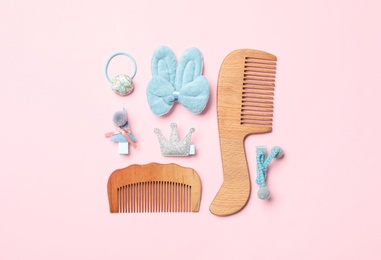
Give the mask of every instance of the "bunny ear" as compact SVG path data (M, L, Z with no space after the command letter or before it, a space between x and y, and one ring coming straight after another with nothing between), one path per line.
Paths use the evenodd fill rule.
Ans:
M174 85L175 82L176 70L177 63L175 55L171 49L165 46L159 46L155 51L152 58L151 64L151 68L152 76L159 76L164 78L165 79L173 85Z
M183 86L188 83L193 81L195 79L202 74L203 66L202 54L201 53L197 48L188 48L183 54L178 64L175 83L175 88L178 90Z

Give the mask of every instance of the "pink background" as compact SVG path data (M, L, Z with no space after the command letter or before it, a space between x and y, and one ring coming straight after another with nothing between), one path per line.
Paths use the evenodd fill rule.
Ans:
M0 153L0 259L166 259L381 259L380 241L381 237L381 174L379 167L381 125L379 120L381 89L380 57L380 2L375 0L353 1L304 1L300 0L278 1L241 0L212 2L197 0L130 1L18 0L10 1L0 0ZM248 137L245 143L252 180L252 196L244 210L230 217L216 217L209 212L209 206L222 182L222 174L216 112L216 84L220 65L227 53L240 48L252 48L274 53L278 58L278 62L273 133ZM106 184L111 171L133 164L144 164L149 162L174 163L194 168L202 179L203 193L200 213L109 214ZM204 73L211 85L210 101L203 115L194 115L178 104L167 117L156 117L151 113L145 98L146 87L151 77L150 60L154 49L160 45L168 45L179 57L187 47L198 47L204 55ZM103 68L108 57L116 51L125 51L135 56L139 70L134 80L135 90L129 97L120 97L113 93L103 74ZM168 136L170 122L177 122L182 137L193 127L197 128L192 140L197 146L197 156L185 158L161 157L153 128L157 127ZM272 201L262 201L256 198L257 186L254 181L256 172L255 149L256 145L282 146L286 157L272 163L267 183L272 193ZM138 148L125 157L117 154L117 145L104 138L104 133L113 130L111 118L113 113L123 107L127 109L133 131L138 139ZM128 59L116 58L110 66L110 76L131 70Z

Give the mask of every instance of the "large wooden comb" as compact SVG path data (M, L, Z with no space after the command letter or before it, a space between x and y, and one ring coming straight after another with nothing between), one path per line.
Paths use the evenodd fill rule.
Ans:
M217 92L217 111L220 145L223 170L223 182L219 191L210 206L210 210L214 215L225 216L233 214L241 210L246 204L250 195L250 179L244 147L244 140L247 135L271 132L272 128L273 106L273 98L275 85L276 63L276 58L274 55L261 51L249 49L242 49L231 52L224 60L221 66L219 74Z
M132 165L125 168L114 171L110 176L108 182L108 196L110 209L110 213L156 212L199 212L201 196L201 182L197 172L190 168L186 168L175 164L165 164L151 163L144 165Z

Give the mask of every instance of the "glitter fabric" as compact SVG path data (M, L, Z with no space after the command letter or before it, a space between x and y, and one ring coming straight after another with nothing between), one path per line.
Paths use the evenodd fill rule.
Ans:
M133 89L133 86L132 81L130 77L126 75L118 75L111 81L112 85L112 87L111 85L113 91L120 95L127 95L131 93Z
M185 137L183 140L180 140L178 136L177 129L177 124L173 123L171 125L172 130L171 132L170 139L166 140L161 134L157 128L153 129L156 134L160 145L161 153L164 156L186 156L190 155L190 148L191 144L190 144L192 133L194 133L196 129L192 128L191 128L189 132Z

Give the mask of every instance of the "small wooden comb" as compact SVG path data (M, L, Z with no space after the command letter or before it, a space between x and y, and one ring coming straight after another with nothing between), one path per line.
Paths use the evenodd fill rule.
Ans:
M110 176L108 182L108 195L110 210L111 213L157 212L199 212L201 196L201 182L198 173L191 168L187 168L174 164L166 164L150 163L145 165L132 165L125 168L114 171Z
M272 128L273 106L273 99L275 84L276 62L276 57L269 53L261 51L249 49L242 49L231 52L224 60L221 66L218 79L217 98L217 112L219 133L223 171L223 182L221 187L210 207L210 211L215 215L224 216L233 214L241 210L246 204L250 195L250 179L244 147L244 140L247 135L271 132Z

